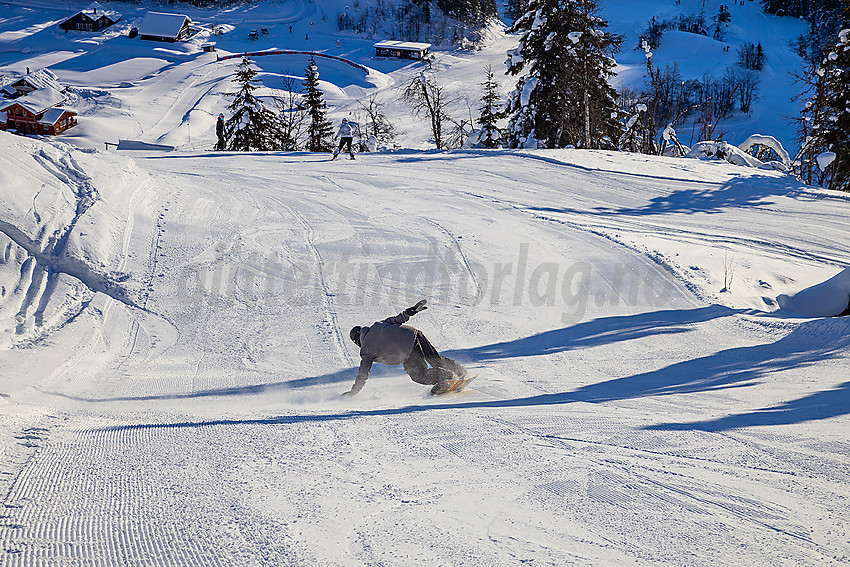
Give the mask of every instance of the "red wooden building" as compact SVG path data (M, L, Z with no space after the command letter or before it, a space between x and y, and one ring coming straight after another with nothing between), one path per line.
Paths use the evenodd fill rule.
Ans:
M0 129L26 134L56 135L77 124L76 112L57 106L64 102L64 96L50 87L34 91L28 95L0 103Z

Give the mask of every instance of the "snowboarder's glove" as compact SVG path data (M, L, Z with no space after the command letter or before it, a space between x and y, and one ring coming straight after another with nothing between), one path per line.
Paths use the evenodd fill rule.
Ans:
M342 394L343 397L352 397L359 393L362 389L365 383L365 379L361 380L356 380L351 389L351 390Z
M425 304L428 300L423 299L413 306L405 309L404 313L410 317L418 313L427 308Z

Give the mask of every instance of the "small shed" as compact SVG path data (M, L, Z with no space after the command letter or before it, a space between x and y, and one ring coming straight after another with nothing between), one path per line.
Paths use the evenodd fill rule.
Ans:
M70 18L59 24L59 27L67 31L73 30L91 32L96 32L117 22L121 19L121 14L115 11L109 10L104 10L95 4L90 7L79 12Z
M191 20L188 16L180 14L153 12L148 12L139 28L139 34L141 39L146 40L169 42L175 42L184 40L189 37Z
M131 140L119 139L119 143L117 145L117 150L130 150L153 151L174 151L175 147L174 146L144 142L135 140Z
M398 41L383 41L374 44L376 51L376 55L380 57L391 57L421 60L428 54L431 47L429 43L406 42Z
M76 124L76 112L59 107L66 100L63 94L49 87L45 87L29 94L0 104L0 113L5 113L5 121L0 121L0 129L11 130L26 134L42 134L51 135L58 134Z

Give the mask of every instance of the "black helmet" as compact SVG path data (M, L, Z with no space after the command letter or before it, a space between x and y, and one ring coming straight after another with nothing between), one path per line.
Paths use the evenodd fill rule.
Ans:
M361 326L354 326L350 331L350 338L359 348L360 344L360 338Z

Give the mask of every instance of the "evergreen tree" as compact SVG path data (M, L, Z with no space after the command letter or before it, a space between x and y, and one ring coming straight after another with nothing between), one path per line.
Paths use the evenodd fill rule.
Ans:
M246 55L242 60L234 76L233 82L240 86L236 93L227 93L233 100L227 107L232 116L225 122L225 138L227 142L227 149L233 151L266 151L276 149L276 141L278 137L278 120L276 115L265 107L262 101L254 96L254 91L258 88L257 71L252 67L253 63Z
M333 125L326 117L327 109L318 82L319 72L312 55L305 71L305 78L303 82L305 89L303 103L307 109L310 120L307 130L307 138L306 150L313 152L328 152L333 151Z
M571 145L583 148L613 147L622 130L615 92L608 82L616 62L610 57L619 49L622 39L605 32L608 23L597 16L596 0L530 0L528 12L518 19L509 31L523 34L518 47L508 52L508 74L519 75L517 86L508 103L508 142L511 147L545 147L556 148Z
M748 69L761 71L766 63L766 55L761 44L755 45L751 43L746 43L738 49L738 64L742 67Z
M481 129L478 138L478 145L484 147L491 148L500 147L502 142L501 132L496 125L497 121L505 117L505 113L501 106L500 97L498 91L498 86L495 81L491 66L487 65L486 70L486 80L480 85L484 88L481 100L480 114L478 120L479 125Z
M437 6L447 15L469 25L484 26L497 15L497 6L495 0L436 0ZM429 5L427 1L423 4Z
M850 191L850 29L843 29L839 35L839 41L827 54L820 66L812 64L797 78L807 87L806 94L811 95L798 121L797 136L802 148L793 164L804 182L811 184L820 183L830 189ZM822 159L834 155L831 161Z

